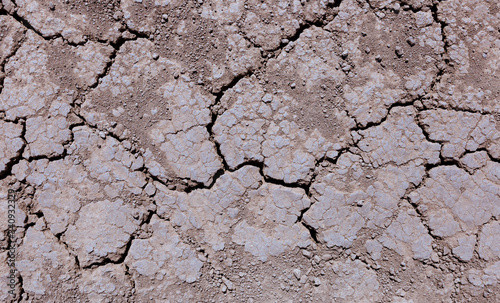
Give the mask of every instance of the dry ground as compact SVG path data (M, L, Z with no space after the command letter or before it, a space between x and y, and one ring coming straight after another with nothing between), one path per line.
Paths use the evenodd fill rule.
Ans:
M1 0L0 11L0 302L500 302L500 2L494 0L81 0ZM15 238L9 232L8 190L16 191ZM10 295L8 250L16 250L15 296Z

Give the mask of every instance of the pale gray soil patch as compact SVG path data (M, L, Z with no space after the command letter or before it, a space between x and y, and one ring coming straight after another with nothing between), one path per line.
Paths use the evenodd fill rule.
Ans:
M500 288L500 4L494 0L236 0L104 0L2 0L0 6L0 302L449 302L499 302ZM15 192L15 213L9 208ZM10 260L15 249L15 268Z

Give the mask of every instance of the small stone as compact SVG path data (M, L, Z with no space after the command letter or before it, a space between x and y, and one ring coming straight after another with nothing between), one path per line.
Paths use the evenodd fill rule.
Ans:
M406 293L403 289L398 289L400 290L396 291L396 294L400 296L401 297L405 297Z
M319 256L315 255L313 259L314 259L315 263L318 264L321 262L321 258Z
M409 45L413 47L416 43L415 39L411 36L406 39L408 40L406 40Z
M333 257L331 254L326 254L322 256L322 258L324 261L328 261L334 258Z
M262 99L262 101L268 103L272 101L273 99L273 98L272 94L268 93L267 94L266 93Z
M296 84L295 83L291 83L290 86L293 90L296 86Z
M116 11L113 15L113 19L116 21L118 21L122 19L123 17L123 12L119 11L117 13Z
M315 286L317 287L321 285L321 280L317 277L315 277L313 281L314 285Z
M128 31L124 31L122 34L122 38L125 40L132 40L136 38L136 35Z
M398 57L402 57L403 55L403 50L400 46L396 46L395 51L395 52Z
M157 53L153 53L152 56L153 59L156 60L159 58L159 54Z
M431 255L431 260L436 263L439 262L439 257L437 253L436 252L432 252Z
M347 64L348 65L345 65L342 69L342 70L347 72L351 70L351 66Z
M302 254L306 257L310 259L312 256L312 255L309 251L305 250L302 250Z
M398 3L394 4L393 9L396 14L398 14L400 11L400 5L401 4Z
M301 270L297 268L293 270L293 273L297 280L300 280L301 276Z
M153 196L155 194L156 190L155 186L153 184L149 183L145 188L144 190L148 196Z
M222 277L222 281L227 287L229 291L230 289L230 291L234 289L234 286L232 282L228 279L226 277Z
M164 22L168 21L168 15L167 14L163 14L162 16L162 20L166 21Z

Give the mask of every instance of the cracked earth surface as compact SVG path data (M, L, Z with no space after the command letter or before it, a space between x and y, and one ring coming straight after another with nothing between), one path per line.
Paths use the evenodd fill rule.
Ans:
M500 302L500 4L494 0L205 0L1 0L0 7L0 302ZM16 238L8 237L8 190L16 190ZM16 247L16 272L15 297L8 292L8 251Z

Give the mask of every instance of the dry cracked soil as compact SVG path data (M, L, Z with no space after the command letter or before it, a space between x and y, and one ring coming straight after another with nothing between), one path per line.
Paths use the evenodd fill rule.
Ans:
M500 302L500 2L494 0L23 0L1 0L0 13L0 302Z

